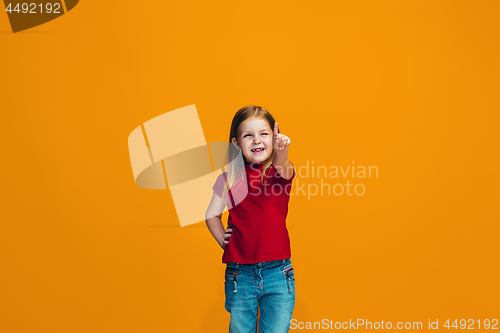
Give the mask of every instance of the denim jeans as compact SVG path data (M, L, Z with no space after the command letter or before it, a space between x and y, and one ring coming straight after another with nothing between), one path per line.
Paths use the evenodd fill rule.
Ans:
M270 261L252 264L243 264L228 262L225 272L225 309L231 313L229 329L229 333L256 333L258 309L260 305L259 333L284 333L289 331L295 300L295 282L294 273L290 258L281 260Z

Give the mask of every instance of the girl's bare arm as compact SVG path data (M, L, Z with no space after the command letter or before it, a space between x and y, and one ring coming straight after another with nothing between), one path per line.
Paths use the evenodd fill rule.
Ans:
M206 213L206 222L207 226L211 233L223 250L228 243L232 230L231 227L225 230L221 218L222 214L226 205L223 199L214 193Z
M278 133L278 122L276 121L274 125L274 131L273 129L274 137L274 151L273 164L280 176L287 180L291 179L294 173L294 169L293 165L289 162L288 157L288 152L291 141L291 139L285 135Z

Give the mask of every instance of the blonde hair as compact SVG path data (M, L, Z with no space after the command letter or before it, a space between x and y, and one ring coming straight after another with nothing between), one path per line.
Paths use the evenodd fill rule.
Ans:
M232 143L233 138L238 138L238 129L240 124L244 121L254 116L267 122L272 132L274 127L275 121L272 115L265 109L259 106L249 105L238 110L233 118L230 131L228 148L226 156L226 165L229 165L228 175L226 183L226 189L228 192L231 187L238 179L243 180L245 176L241 173L245 171L245 165L250 164L242 153L244 164L243 166L236 158L240 152L236 149ZM267 160L262 163L263 165L261 179L262 184L264 181L264 176L266 173L267 169L271 167L273 158L275 153L274 149ZM231 161L235 161L230 164ZM279 127L278 132L279 134Z

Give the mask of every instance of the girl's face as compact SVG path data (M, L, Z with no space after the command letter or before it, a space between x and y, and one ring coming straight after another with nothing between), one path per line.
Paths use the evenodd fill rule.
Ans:
M265 120L252 116L240 124L237 132L239 136L236 141L235 137L232 139L233 143L238 145L248 162L261 163L267 160L273 152L273 133L269 125Z

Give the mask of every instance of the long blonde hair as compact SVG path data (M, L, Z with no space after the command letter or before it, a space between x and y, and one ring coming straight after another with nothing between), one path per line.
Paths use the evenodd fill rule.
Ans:
M242 152L243 161L244 165L238 164L237 162L229 163L232 161L239 161L236 158L240 152L236 149L232 143L232 138L238 138L238 129L240 124L244 121L254 116L267 122L272 131L274 127L275 121L272 115L265 109L259 106L249 105L238 110L233 118L230 131L228 148L226 156L226 165L229 165L228 175L226 183L226 189L228 192L231 187L238 179L242 180L245 179L242 173L246 171L244 166L249 164ZM275 153L273 148L272 153L267 160L262 163L263 165L261 177L261 183L264 183L264 176L268 168L272 165L272 161ZM279 134L279 127L278 132Z

